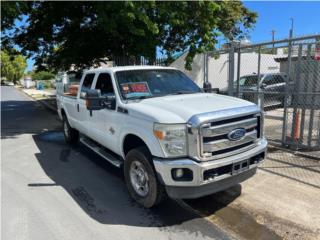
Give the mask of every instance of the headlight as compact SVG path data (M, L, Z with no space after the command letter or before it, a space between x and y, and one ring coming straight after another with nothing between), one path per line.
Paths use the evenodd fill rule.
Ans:
M184 124L163 124L155 123L154 126L154 134L157 138L158 139L164 153L167 157L178 157L185 156L187 155L186 138L186 125Z

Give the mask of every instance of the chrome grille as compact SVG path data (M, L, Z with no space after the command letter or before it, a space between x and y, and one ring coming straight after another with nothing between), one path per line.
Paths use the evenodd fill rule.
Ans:
M201 158L210 158L208 159L220 158L232 155L249 149L254 147L256 141L260 136L260 116L256 114L254 115L243 116L239 118L233 118L215 122L216 121L208 122L200 126L200 154ZM245 134L240 140L233 141L228 138L228 134L233 130L238 128L242 128L246 130Z

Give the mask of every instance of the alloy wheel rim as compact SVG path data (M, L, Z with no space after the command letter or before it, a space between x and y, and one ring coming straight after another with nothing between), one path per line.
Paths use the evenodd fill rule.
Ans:
M133 161L130 166L130 178L131 184L135 191L139 196L143 197L147 196L147 195L149 191L149 180L148 175L142 163L138 161Z
M69 130L66 122L64 122L64 132L66 137L69 138Z

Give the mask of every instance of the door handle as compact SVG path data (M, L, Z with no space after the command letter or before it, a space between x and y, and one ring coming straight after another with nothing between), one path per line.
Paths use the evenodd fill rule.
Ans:
M79 104L77 104L77 110L79 113Z

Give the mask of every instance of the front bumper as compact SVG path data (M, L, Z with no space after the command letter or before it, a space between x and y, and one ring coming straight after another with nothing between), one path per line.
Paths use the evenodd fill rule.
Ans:
M228 157L217 160L215 160L204 162L197 162L189 158L181 159L159 159L155 158L153 161L159 180L165 185L168 195L173 198L196 198L217 192L225 189L245 180L250 177L253 176L259 163L264 160L266 155L267 143L266 139L261 139L255 147L247 151ZM192 178L185 181L175 180L172 173L173 169L179 169L179 168L191 170L192 172ZM234 165L245 160L248 160L249 165L245 170L238 173L232 170ZM207 175L213 173L211 177Z

